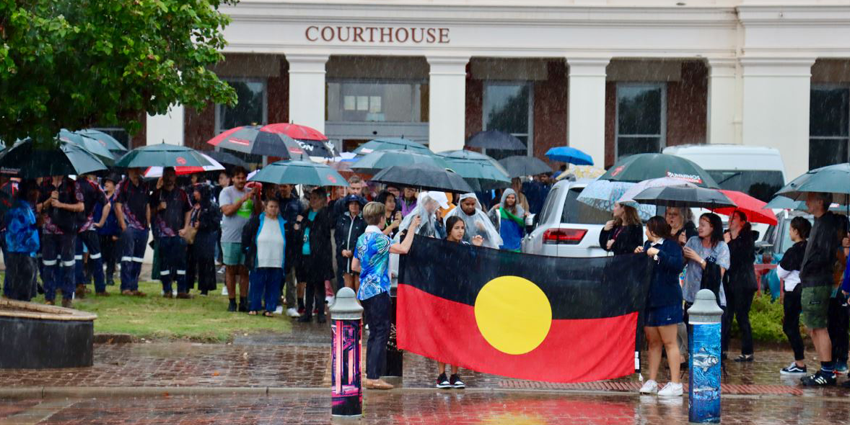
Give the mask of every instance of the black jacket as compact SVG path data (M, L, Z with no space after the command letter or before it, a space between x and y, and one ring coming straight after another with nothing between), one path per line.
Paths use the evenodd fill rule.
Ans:
M684 225L680 230L673 235L675 240L678 242L681 234L684 233L685 235L685 244L692 236L698 236L698 232L696 227L693 222L688 221ZM679 242L680 246L684 246L684 243L680 243Z
M842 220L836 215L831 212L827 212L819 218L816 218L808 239L801 268L800 276L802 287L828 286L833 285L833 268L842 239L846 233L846 229L842 228Z
M210 197L211 188L207 185L200 185L194 189L201 193L201 200L198 204L200 208L193 208L190 218L191 225L194 226L197 221L198 225L198 231L193 245L195 250L201 250L205 252L210 251L214 252L217 241L217 232L220 228L220 223L222 218L222 214L219 205Z
M337 219L334 234L336 245L337 265L344 273L351 273L350 264L351 258L345 258L341 255L343 250L347 250L354 251L359 236L363 234L367 226L364 219L359 215L352 219L347 211Z
M753 236L753 231L746 229L740 232L737 238L730 240L728 245L730 252L730 266L724 277L727 282L727 288L734 292L740 292L755 291L758 287L755 277L754 265L755 257L755 252Z
M302 212L303 219L298 230L293 230L295 243L293 249L297 254L300 270L312 273L320 270L322 276L328 279L333 278L332 261L332 255L331 238L330 234L332 226L331 217L331 211L326 207L317 212L317 214L312 222L308 218L309 210ZM310 228L309 238L311 253L308 257L302 254L302 249L305 231ZM299 280L303 278L299 276Z
M605 250L611 252L615 255L631 254L635 252L635 249L643 244L643 226L639 224L624 226L616 226L609 231L603 229L600 233L599 240L600 247ZM607 242L611 239L615 239L614 243L610 249L607 249Z

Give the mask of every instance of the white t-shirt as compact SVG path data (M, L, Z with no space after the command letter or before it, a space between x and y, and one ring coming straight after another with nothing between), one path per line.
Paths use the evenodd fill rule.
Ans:
M261 230L257 238L257 265L261 268L281 268L283 263L284 251L284 240L278 219L270 219L266 216Z

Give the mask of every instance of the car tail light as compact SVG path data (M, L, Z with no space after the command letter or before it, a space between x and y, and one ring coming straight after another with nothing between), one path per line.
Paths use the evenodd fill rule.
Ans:
M585 229L575 229L553 228L545 231L543 235L543 240L545 244L566 244L575 245L580 243L588 231Z

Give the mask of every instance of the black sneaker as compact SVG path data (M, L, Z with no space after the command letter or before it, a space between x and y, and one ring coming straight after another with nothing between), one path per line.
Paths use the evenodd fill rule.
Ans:
M796 362L792 362L790 365L780 370L780 375L790 375L807 374L807 368L805 365L801 367L797 366Z
M459 377L457 374L452 374L449 381L452 387L456 389L461 389L465 388L465 384L464 383Z
M836 385L836 380L835 376L833 372L825 372L822 370L812 375L801 378L802 385L807 386L831 386Z
M236 312L237 310L237 305L235 299L230 299L229 302L228 312Z
M436 383L436 388L441 389L453 388L452 387L452 385L448 379L445 373L443 373L438 376Z
M736 362L753 362L755 357L751 354L742 354L740 355L733 360Z

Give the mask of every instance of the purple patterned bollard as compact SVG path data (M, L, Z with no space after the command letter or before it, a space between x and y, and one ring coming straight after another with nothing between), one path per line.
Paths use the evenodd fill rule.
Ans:
M357 303L354 291L350 288L344 287L338 291L334 303L329 309L331 318L332 344L332 415L344 417L362 416L362 385L360 365L361 361L361 336L363 308Z

